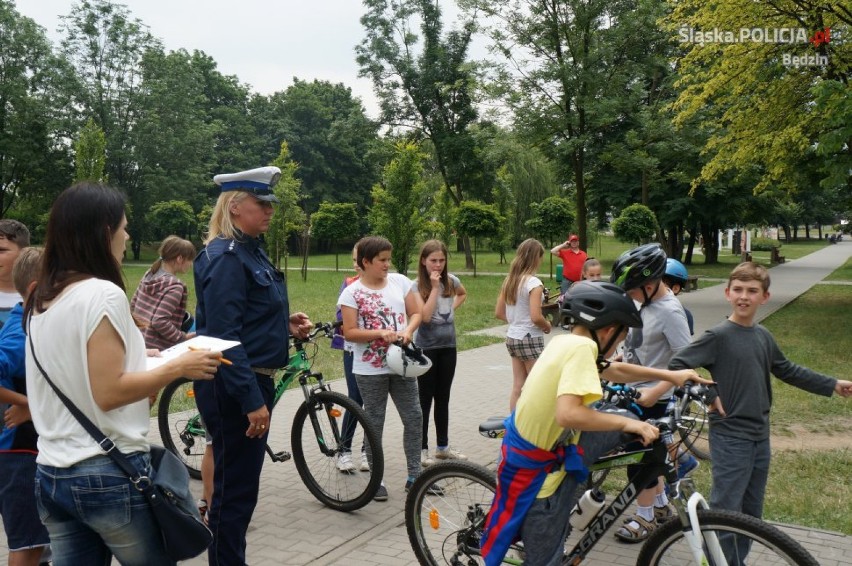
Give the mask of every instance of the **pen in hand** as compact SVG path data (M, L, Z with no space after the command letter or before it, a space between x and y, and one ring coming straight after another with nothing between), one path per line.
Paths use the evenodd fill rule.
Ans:
M233 365L233 363L225 358L220 356L218 359L222 364L229 365L229 366ZM189 351L205 351L208 350L204 348L200 348L192 346L188 346Z

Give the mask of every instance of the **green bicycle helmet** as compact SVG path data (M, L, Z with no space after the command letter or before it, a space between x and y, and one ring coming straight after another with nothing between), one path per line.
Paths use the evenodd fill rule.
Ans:
M611 283L599 281L581 281L572 285L565 296L563 310L573 318L575 324L585 326L591 330L597 330L614 324L630 327L638 328L642 327L642 320L633 300L618 286Z
M610 281L626 291L638 288L652 281L661 279L665 273L667 261L667 255L658 243L650 243L624 252L614 263Z

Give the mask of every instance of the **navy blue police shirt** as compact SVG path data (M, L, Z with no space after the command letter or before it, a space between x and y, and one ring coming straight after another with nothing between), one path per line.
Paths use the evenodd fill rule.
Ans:
M240 345L227 350L225 356L233 365L220 365L216 378L225 388L226 392L240 404L244 414L259 409L265 402L257 386L257 377L251 367L276 368L286 366L288 359L289 322L289 305L284 277L273 265L261 247L261 239L242 236L239 240L217 238L206 246L195 259L194 270L197 304L196 317L198 334L229 340L240 341Z

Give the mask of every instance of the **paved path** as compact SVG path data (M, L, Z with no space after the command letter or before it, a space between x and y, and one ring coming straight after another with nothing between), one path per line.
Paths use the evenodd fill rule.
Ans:
M390 406L385 431L386 481L390 495L389 501L370 505L349 515L324 508L304 488L292 462L273 464L267 461L262 476L260 501L248 534L248 563L259 565L407 565L416 563L408 541L403 520L405 469L401 439L401 423L394 409ZM502 343L460 353L451 406L451 441L475 462L493 464L500 443L481 437L477 431L478 423L490 416L506 414L511 378L509 359ZM792 300L846 261L852 253L852 242L841 242L803 258L772 269L772 297L761 313L765 316ZM791 526L781 527L807 547L826 566L852 566L852 536ZM682 295L683 301L695 314L697 334L728 315L722 284ZM299 401L299 391L288 392L273 415L270 444L275 450L289 448L290 422ZM598 544L585 565L633 564L638 547L618 543L610 535ZM6 560L5 537L1 537L0 560ZM206 559L195 559L185 563L199 566L206 563ZM200 492L200 482L193 482L193 490ZM346 390L341 382L335 389Z

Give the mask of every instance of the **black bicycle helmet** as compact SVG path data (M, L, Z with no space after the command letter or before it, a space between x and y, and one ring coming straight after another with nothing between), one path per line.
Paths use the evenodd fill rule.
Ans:
M563 310L573 318L575 324L585 326L592 330L597 330L613 324L638 328L642 327L642 320L633 300L619 287L611 283L599 281L581 281L572 285L565 296Z
M626 291L638 288L652 281L661 279L665 273L667 256L661 246L656 243L650 243L624 252L614 263L610 281Z

